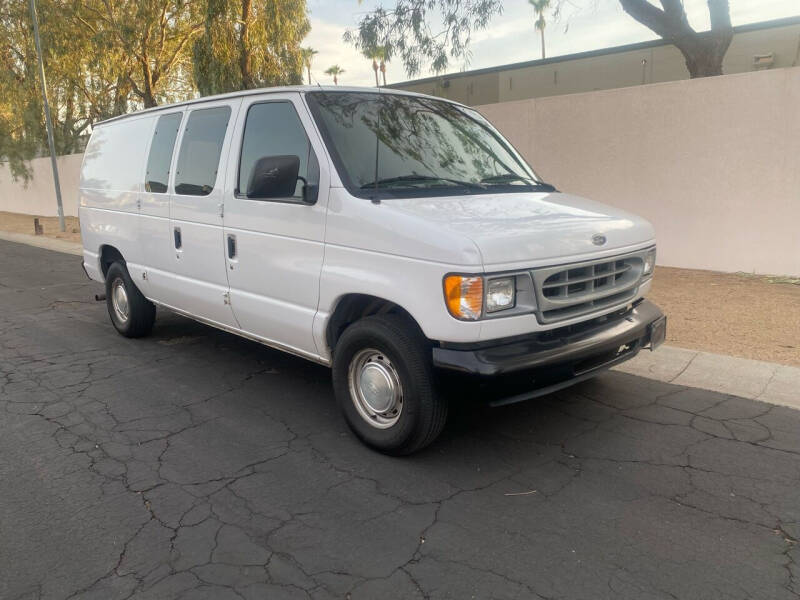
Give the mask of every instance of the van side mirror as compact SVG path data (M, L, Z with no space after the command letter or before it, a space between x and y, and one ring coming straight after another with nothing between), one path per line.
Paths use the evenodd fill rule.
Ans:
M254 165L247 186L246 194L248 198L291 198L295 192L299 175L300 161L299 157L295 155L285 155L283 156L269 156L258 159Z

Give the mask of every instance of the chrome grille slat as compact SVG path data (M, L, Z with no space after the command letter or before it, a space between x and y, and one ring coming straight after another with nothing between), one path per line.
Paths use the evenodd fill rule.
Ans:
M589 276L577 279L569 279L565 282L546 283L543 285L543 289L547 289L564 285L566 283L579 283L587 281L594 281L595 279L627 272L631 267L629 264L624 267L614 271L606 272L602 272L598 275L594 275L595 270L593 265L593 274Z
M642 278L643 258L648 250L643 250L628 254L600 259L531 270L537 301L537 319L543 323L551 323L569 319L620 305L632 299L635 295Z

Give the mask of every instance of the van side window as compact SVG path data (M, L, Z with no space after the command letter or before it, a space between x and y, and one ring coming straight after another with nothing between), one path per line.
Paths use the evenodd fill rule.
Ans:
M159 117L154 131L149 154L145 179L145 188L147 192L158 193L166 193L168 184L169 172L176 139L183 113L172 113Z
M300 160L299 178L292 198L302 199L303 182L302 177L309 185L317 185L319 181L319 165L298 114L291 102L266 102L251 105L247 113L239 166L239 176L237 188L240 194L245 194L253 167L258 160L264 157L279 156L298 156Z
M183 136L175 176L175 194L206 196L213 190L216 181L221 152L231 111L228 106L191 111Z

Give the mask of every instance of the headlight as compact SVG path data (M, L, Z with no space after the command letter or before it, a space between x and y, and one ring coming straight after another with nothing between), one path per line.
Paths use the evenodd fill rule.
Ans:
M444 290L446 303L449 311L453 317L463 320L477 320L481 317L483 304L483 277L477 276L448 275L444 281Z
M656 249L654 248L647 253L644 259L643 271L643 275L648 275L652 274L656 261Z
M512 276L494 278L472 275L448 275L444 280L444 292L446 305L451 315L457 319L474 321L483 318L485 314L494 313L516 307L516 278Z
M486 311L490 313L514 307L515 303L515 280L512 276L507 278L488 280L486 292Z

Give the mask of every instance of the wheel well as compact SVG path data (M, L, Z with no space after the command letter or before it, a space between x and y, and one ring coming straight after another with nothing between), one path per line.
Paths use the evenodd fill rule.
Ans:
M121 253L115 247L108 245L101 246L100 259L100 266L104 279L112 263L119 261L125 263L124 259Z
M382 314L400 314L407 318L412 325L420 328L409 312L397 304L379 297L362 294L348 294L339 300L333 314L329 320L326 331L326 338L329 348L333 351L341 335L349 325L367 316Z

